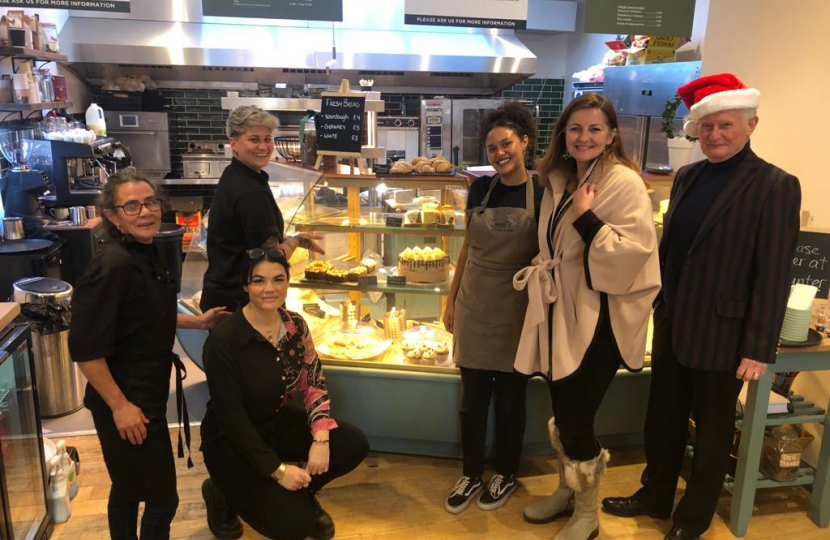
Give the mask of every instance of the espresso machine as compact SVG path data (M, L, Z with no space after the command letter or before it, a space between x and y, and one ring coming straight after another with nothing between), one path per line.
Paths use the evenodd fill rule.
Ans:
M0 132L0 150L11 166L0 185L0 195L2 199L6 217L19 217L24 219L24 227L28 225L45 223L50 219L44 212L37 199L38 195L45 191L46 185L43 172L29 166L30 160L37 142L31 129L11 130Z

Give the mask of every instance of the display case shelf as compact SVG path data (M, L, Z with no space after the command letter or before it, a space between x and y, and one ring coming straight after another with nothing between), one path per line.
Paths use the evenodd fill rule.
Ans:
M339 225L328 222L316 221L308 221L306 222L294 222L295 229L300 232L341 233L395 234L400 235L439 236L448 236L463 237L467 232L461 223L451 227L410 226L394 227L383 224L357 224Z
M414 294L435 295L447 295L450 289L451 279L441 283L427 285L415 284L409 284L401 286L393 285L388 285L384 282L380 282L370 285L349 282L341 283L305 280L303 277L293 277L290 282L290 286L313 290L330 291L357 292L372 292Z

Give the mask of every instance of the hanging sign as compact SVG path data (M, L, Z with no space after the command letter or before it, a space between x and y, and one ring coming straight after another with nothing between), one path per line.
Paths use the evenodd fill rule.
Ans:
M695 0L587 0L585 15L584 32L591 33L649 35L686 37L692 35L695 6Z
M516 29L526 29L528 6L528 0L404 0L405 24L439 26L447 26Z
M343 21L343 0L202 0L203 15L242 18L282 19L315 21Z
M107 12L130 13L130 0L1 0L0 7L30 8L33 9L63 9Z
M810 231L800 231L798 242L792 261L791 272L792 284L804 284L814 286L818 288L817 298L827 299L830 292L830 234Z

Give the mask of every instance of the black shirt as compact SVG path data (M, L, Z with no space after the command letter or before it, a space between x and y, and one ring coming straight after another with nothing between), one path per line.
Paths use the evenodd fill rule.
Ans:
M221 176L209 213L207 245L208 267L204 276L202 297L200 306L203 311L223 304L231 310L248 299L243 289L247 264L244 251L262 246L268 238L275 235L282 241L284 225L283 218L268 184L268 175L263 171L258 173L234 158Z
M170 358L175 338L177 312L175 283L156 245L128 241L111 240L102 246L90 261L76 284L73 292L69 342L70 353L73 361L81 362L105 358L109 364L117 362L138 362Z
M278 435L278 414L294 392L298 391L302 394L312 433L325 429L334 429L337 425L330 417L328 394L321 366L306 323L299 314L279 309L285 332L275 347L250 325L239 308L234 314L221 322L210 334L204 346L204 365L211 397L201 427L203 452L207 447L219 453L230 450L240 455L263 477L267 477L280 466L280 459L266 442Z
M736 168L748 153L750 147L748 142L743 149L734 156L725 161L718 163L707 162L701 167L697 177L687 179L690 183L685 194L672 214L666 246L665 264L663 276L663 298L667 306L673 306L681 271L687 255L708 211L731 178Z
M508 186L498 181L492 192L488 201L487 208L509 207L522 208L526 207L526 183L514 186ZM481 205L492 181L493 176L483 176L478 178L470 185L467 198L467 210L471 210ZM538 176L532 176L534 184L534 197L535 215L538 222L540 213L543 191L539 184Z

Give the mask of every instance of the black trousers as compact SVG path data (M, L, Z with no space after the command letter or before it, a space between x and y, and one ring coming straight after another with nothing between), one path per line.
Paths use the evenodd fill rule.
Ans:
M688 430L688 420L691 414L696 422L696 440L691 474L685 492L674 513L674 523L687 529L695 535L700 535L707 530L713 517L728 465L729 454L734 434L735 408L737 398L743 383L731 372L712 372L686 368L678 363L673 352L671 333L672 324L665 304L657 306L654 316L654 336L652 352L652 376L645 428L645 443L647 466L642 478L643 487L636 495L660 511L669 511L672 506L684 456Z
M348 473L358 466L368 453L369 445L365 436L358 428L338 420L338 427L330 432L330 460L328 472L312 476L312 481L307 489L292 491L286 490L270 477L264 478L227 444L219 441L202 447L208 472L217 486L225 495L229 505L251 526L265 537L276 540L297 540L306 538L312 531L315 515L311 497L332 480ZM289 405L280 410L277 428L272 437L266 441L282 460L291 463L306 462L312 441L305 410L295 405Z
M486 431L491 395L494 406L494 414L495 468L498 473L507 476L515 474L518 470L521 456L526 419L526 390L528 377L515 371L512 373L461 367L462 393L460 413L463 460L463 474L474 478L482 475L484 471Z
M581 365L575 373L568 377L559 381L549 381L549 389L554 417L564 451L570 459L578 461L588 461L598 456L601 448L597 440L594 428L595 417L605 395L619 368L621 362L619 353L607 313L601 314L595 338L586 352Z

